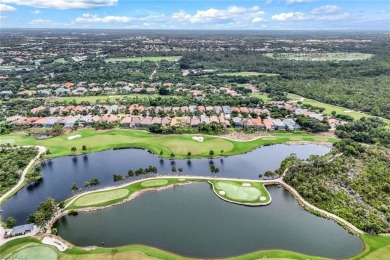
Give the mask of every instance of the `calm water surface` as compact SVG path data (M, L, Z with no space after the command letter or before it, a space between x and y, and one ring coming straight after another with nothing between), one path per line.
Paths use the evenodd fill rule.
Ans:
M93 178L98 178L101 184L93 189L115 185L112 177L113 173L126 174L129 169L145 168L150 165L158 167L158 173L178 175L178 172L171 173L172 166L183 168L183 174L201 176L212 176L210 169L210 162L221 170L215 176L254 179L258 179L258 175L268 170L276 170L284 158L294 152L299 158L306 158L312 155L323 155L330 151L329 147L311 144L305 145L280 145L264 146L247 153L214 160L204 159L178 160L173 161L162 159L155 155L139 149L112 150L85 155L61 157L49 161L43 164L42 178L39 182L26 186L6 202L2 207L4 211L1 216L3 220L10 216L16 217L18 224L23 224L28 216L35 211L39 203L43 201L48 197L52 197L57 201L61 201L72 196L71 187L74 182L82 189L84 181L89 181ZM148 177L151 175L144 175L139 177L129 178L127 181Z
M228 203L218 198L208 183L196 183L188 185L176 187L169 190L147 193L129 202L97 211L79 213L77 217L68 216L59 220L56 225L60 236L78 246L100 245L104 240L105 246L110 247L131 244L145 244L163 249L187 256L203 257L223 257L234 256L262 249L281 249L290 250L306 254L334 258L344 258L358 253L362 248L362 242L358 237L350 234L336 223L313 215L301 208L292 195L283 189L273 186L267 187L273 199L270 205L262 207L249 207Z

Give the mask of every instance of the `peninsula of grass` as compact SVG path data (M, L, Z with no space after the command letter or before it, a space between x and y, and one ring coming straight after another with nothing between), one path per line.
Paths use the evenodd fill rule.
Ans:
M134 62L149 61L153 61L155 62L164 60L171 61L176 61L180 59L181 59L182 56L153 56L151 57L125 57L109 58L105 59L105 62Z
M22 133L3 135L1 139L20 146L27 145L41 145L47 147L52 154L46 156L51 158L62 156L102 151L111 149L132 148L137 148L146 149L156 154L162 153L162 157L170 158L173 153L177 159L188 158L187 152L191 152L191 158L208 158L210 150L216 151L214 156L229 156L248 152L260 146L264 145L281 144L289 142L323 142L334 143L339 139L303 132L273 132L271 136L267 136L253 140L242 142L229 139L203 135L204 139L202 143L192 139L193 135L162 135L152 134L147 132L128 129L117 129L102 131L97 131L93 129L83 129L72 133L52 138L40 140ZM81 136L72 140L67 138L73 136ZM84 144L88 149L84 151L81 149ZM76 152L71 151L72 146L77 148Z
M224 200L233 203L251 206L257 206L268 205L271 201L271 197L265 187L263 183L255 182L228 181L210 180L208 181L213 187L214 193L219 197Z
M123 186L116 188L111 188L105 189L98 191L90 192L76 196L76 199L73 198L66 200L66 209L73 210L88 208L104 207L108 206L124 201L136 193L145 190L153 188L157 188L166 187L180 183L184 183L187 179L177 178L154 178L133 182ZM200 181L204 180L200 178L198 179L191 179L191 181Z
M143 245L130 245L112 248L108 248L96 247L91 250L87 250L77 247L72 247L63 252L58 251L57 249L51 246L42 244L40 240L30 237L25 238L21 238L10 241L0 247L0 259L17 259L17 256L20 256L24 249L28 249L33 255L39 255L39 259L44 259L45 255L40 254L50 252L51 256L55 251L57 258L64 259L92 259L164 259L171 260L191 259L155 248ZM387 260L390 250L390 236L383 236L361 235L365 248L362 252L348 259L355 260L365 259L370 260ZM242 259L260 259L264 258L271 259L293 259L300 260L313 259L318 260L327 258L316 257L285 250L263 250L229 258L226 258L231 260ZM48 248L51 251L47 251L42 248Z
M278 76L281 74L274 73L270 73L252 72L228 72L224 73L220 73L216 75L218 76L223 77L234 77L238 76L242 77L259 76Z

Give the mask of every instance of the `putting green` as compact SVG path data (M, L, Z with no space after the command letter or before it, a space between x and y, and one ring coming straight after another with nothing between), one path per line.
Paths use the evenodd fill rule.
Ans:
M231 183L221 182L217 182L215 185L217 189L225 192L225 196L230 199L240 201L259 201L260 196L262 195L260 191L256 188L252 187L248 187L236 185Z
M149 187L162 186L167 184L168 182L168 180L162 179L158 179L156 180L152 180L146 181L141 183L141 186L145 187Z
M8 143L13 144L15 141L15 139L0 139L0 144L7 144Z
M41 245L33 245L12 253L7 259L35 259L46 260L59 259L58 255L55 250L50 247Z
M85 195L77 199L74 203L75 206L82 207L95 205L104 203L110 201L123 198L125 197L129 194L129 190L125 189L119 189L117 190L108 191L102 192L98 192Z

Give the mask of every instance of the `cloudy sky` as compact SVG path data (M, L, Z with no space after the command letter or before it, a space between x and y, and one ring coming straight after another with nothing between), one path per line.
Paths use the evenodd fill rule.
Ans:
M102 28L125 29L219 29L282 30L289 29L318 30L390 30L390 0L234 0L126 0L0 0L0 28Z

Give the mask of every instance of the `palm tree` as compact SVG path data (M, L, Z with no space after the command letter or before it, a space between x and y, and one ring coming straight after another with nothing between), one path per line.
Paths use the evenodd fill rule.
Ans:
M71 150L74 154L75 153L77 149L76 147L72 147Z
M191 158L192 153L191 152L187 152L188 159L190 156Z
M72 192L74 193L79 190L79 189L76 183L73 183L71 189Z

